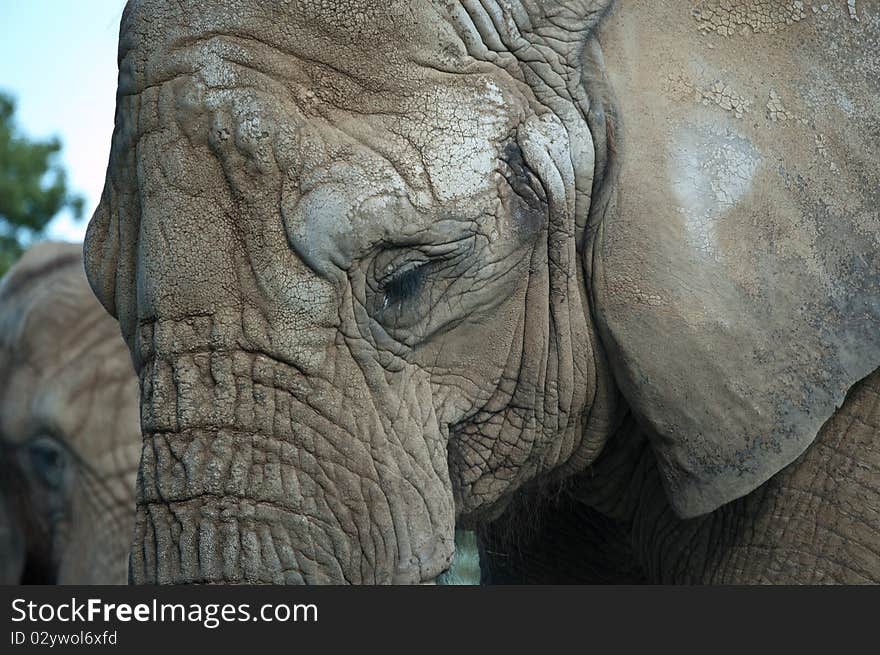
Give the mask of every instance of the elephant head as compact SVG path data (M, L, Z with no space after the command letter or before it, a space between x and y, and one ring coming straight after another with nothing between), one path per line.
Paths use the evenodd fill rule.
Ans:
M126 582L128 556L134 519L134 485L140 448L137 379L132 370L130 356L115 325L95 299L85 279L80 245L43 243L31 248L0 282L0 555L2 583L119 584Z
M754 35L754 62L744 61L708 9L694 15L682 3L597 0L450 0L191 4L147 0L129 3L122 20L116 125L104 195L87 233L85 268L99 300L118 319L140 376L144 441L131 572L137 582L419 582L432 580L450 565L454 526L489 520L526 483L583 471L598 457L623 412L632 412L650 433L671 502L683 517L705 513L759 485L803 451L851 385L880 363L876 193L877 108L867 59L849 76L814 42L797 38L773 3L764 24L778 33ZM852 57L877 34L877 22L853 26L830 15L809 24ZM845 90L854 115L844 118L829 102ZM802 129L822 134L822 154L810 151ZM747 99L760 92L777 99L773 112ZM779 123L778 104L802 120ZM768 78L748 82L756 67Z

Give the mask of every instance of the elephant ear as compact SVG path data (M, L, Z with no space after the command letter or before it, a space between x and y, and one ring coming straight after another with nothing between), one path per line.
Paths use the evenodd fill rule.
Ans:
M120 69L115 122L108 167L101 199L89 223L83 246L84 267L89 284L104 308L126 328L132 329L136 321L134 314L135 276L134 246L139 226L126 219L131 215L137 215L138 203L135 185L137 166L135 150L135 122L137 98L133 97L128 87L132 74L130 62L125 57L132 45L124 37L120 40L118 61ZM126 25L131 19L133 3L129 3L123 12L120 31L124 34Z
M620 2L599 30L609 81L617 96L616 181L588 262L597 316L622 392L650 435L671 503L682 518L701 515L753 490L805 451L854 383L880 366L880 76L880 9L876 3L835 3L820 10L796 3L758 3L709 0L697 3L667 2Z

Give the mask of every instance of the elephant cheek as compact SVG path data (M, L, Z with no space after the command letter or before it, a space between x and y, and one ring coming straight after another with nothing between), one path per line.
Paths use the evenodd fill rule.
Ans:
M172 328L164 326L152 336L154 343L141 373L144 444L137 493L137 512L130 573L134 583L236 582L257 583L416 583L438 577L450 564L453 552L454 510L445 459L432 450L405 443L387 432L388 422L375 415L368 402L358 405L359 393L343 398L336 383L319 389L292 366L266 355L238 350L174 349L181 341L162 337Z
M61 545L61 552L57 553L58 561L57 584L119 585L127 583L127 569L133 520L129 498L119 500L105 491L109 484L103 480L97 489L88 485L76 485L70 521L65 528L65 538Z
M0 585L15 585L20 584L23 576L26 556L26 546L23 534L23 527L19 523L13 511L9 508L7 499L0 497Z

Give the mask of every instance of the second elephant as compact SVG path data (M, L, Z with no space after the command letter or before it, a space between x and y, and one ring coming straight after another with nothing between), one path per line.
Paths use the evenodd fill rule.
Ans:
M0 584L124 584L127 580L127 565L134 519L134 485L141 446L138 406L138 388L129 355L115 325L95 300L84 278L81 245L44 243L32 247L7 273L0 284Z

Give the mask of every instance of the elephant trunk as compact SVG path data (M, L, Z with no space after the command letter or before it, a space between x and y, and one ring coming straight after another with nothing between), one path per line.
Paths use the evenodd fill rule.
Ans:
M417 482L421 467L405 467L403 445L383 433L382 421L370 422L367 410L345 411L358 401L341 397L332 384L322 389L290 364L243 348L217 348L217 320L196 318L182 321L159 321L140 328L143 446L137 493L137 518L129 573L134 583L416 583L434 579L449 566L453 551L454 514L447 473L437 461L429 481ZM200 332L211 345L193 347L192 340ZM441 464L445 470L445 444Z

